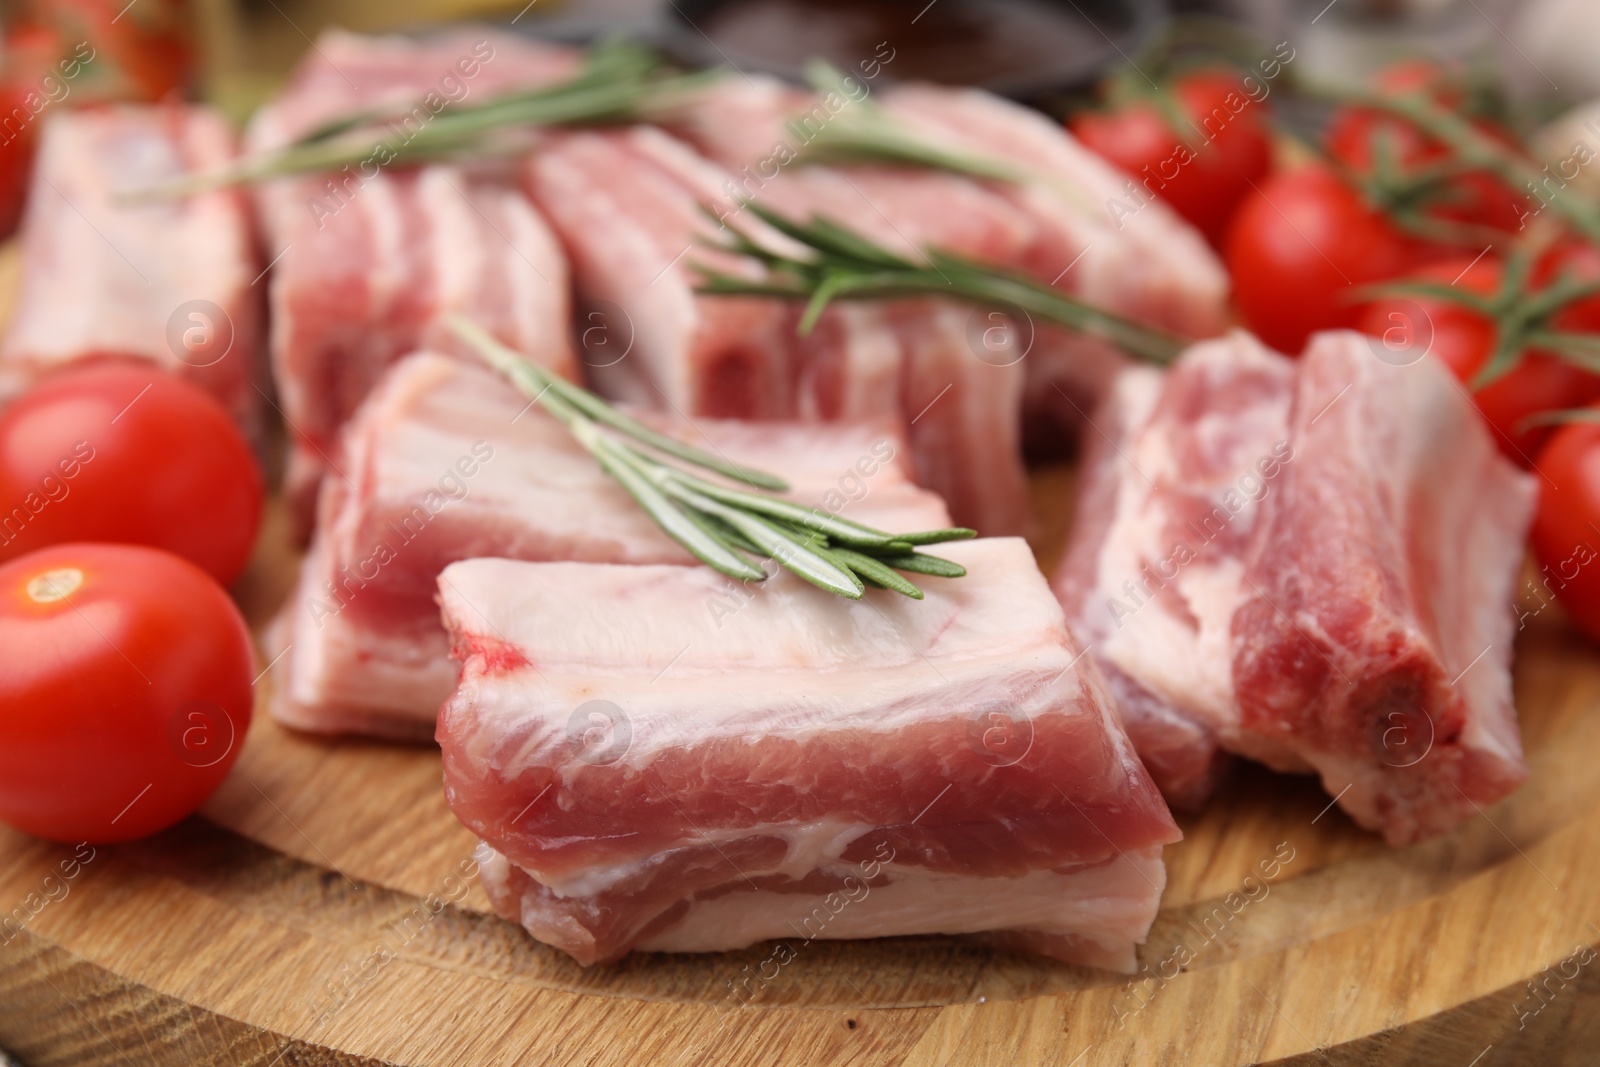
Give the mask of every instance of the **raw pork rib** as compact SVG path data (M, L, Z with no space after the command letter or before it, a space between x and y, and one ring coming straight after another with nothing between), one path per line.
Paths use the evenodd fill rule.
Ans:
M1273 492L1284 463L1292 458L1287 421L1295 383L1293 365L1243 332L1194 347L1167 373L1147 367L1130 368L1119 377L1088 438L1072 543L1055 583L1075 633L1087 642L1109 680L1131 737L1165 796L1177 807L1196 807L1207 798L1226 764L1215 735L1234 715L1230 668L1232 615L1239 598L1245 557L1265 496Z
M46 124L24 226L22 284L0 353L0 370L8 390L19 388L44 370L86 356L115 354L152 359L213 393L250 431L256 429L257 367L261 321L259 290L251 287L260 270L246 204L236 191L214 192L183 199L133 204L118 201L118 194L175 178L191 170L221 166L235 157L235 139L224 118L206 107L166 105L157 107L125 106L55 113Z
M889 89L880 96L886 113L936 143L1015 165L1038 180L1014 183L981 181L948 172L879 166L819 166L791 160L806 144L853 120L852 109L877 106L878 97L854 104L834 95L832 110L821 97L766 78L727 78L706 94L678 128L701 149L735 173L718 200L733 210L742 196L802 219L818 213L845 223L892 249L915 258L932 246L1024 272L1111 310L1192 337L1216 335L1226 321L1227 274L1199 234L1159 202L1122 216L1111 205L1128 198L1128 179L1078 143L1060 125L985 92L911 83ZM1110 343L1038 323L1027 352L1027 407L1059 427L1077 427L1126 361Z
M941 547L970 570L966 579L925 579L922 603L872 590L866 604L850 604L784 573L722 617L692 607L730 598L730 583L704 568L631 567L477 559L451 565L440 578L441 603L464 674L440 718L447 796L454 811L480 837L485 886L498 912L586 964L615 959L630 951L719 951L766 939L857 938L923 933L988 934L1068 961L1130 972L1166 879L1160 849L1181 836L1113 713L1097 670L1082 660L1027 546L1019 539L991 539Z
M303 528L308 525L315 488L335 450L337 432L389 363L419 348L461 351L443 323L449 314L464 313L519 351L566 376L577 374L568 336L569 298L565 261L551 232L520 190L509 166L432 165L286 178L259 186L256 195L271 257L271 352L275 378L294 444L287 488ZM381 106L417 105L425 117L429 92L439 102L447 75L468 102L518 86L548 82L569 76L578 61L576 53L481 29L460 31L421 42L328 31L310 51L281 97L254 117L248 138L251 151L274 149L336 116ZM468 78L456 64L463 62L477 72Z
M572 440L566 431L485 367L421 352L394 365L346 428L338 470L323 485L315 544L302 566L299 588L277 627L276 645L290 648L276 668L274 715L297 729L431 738L439 706L454 687L458 675L435 600L437 574L450 562L476 556L637 564L694 562ZM910 481L909 452L894 426L856 422L825 427L778 423L749 424L702 419L687 434L739 462L780 474L791 482L793 496L860 521L900 531L946 527L950 519L940 499Z
M729 173L661 130L643 127L609 133L585 132L558 137L531 157L525 170L530 191L562 237L573 263L580 298L616 317L634 347L629 357L595 371L595 382L610 396L694 415L752 418L904 417L925 483L946 498L957 521L991 532L1017 532L1027 524L1026 484L1020 460L1017 420L1022 380L1019 367L992 367L977 359L967 338L970 310L932 301L831 308L812 339L796 337L799 308L776 300L696 295L696 262L737 274L752 266L703 247L720 229L704 210L726 204ZM749 214L738 221L747 232L773 244L784 243ZM803 216L796 206L816 201L803 189L799 200L772 206Z
M1526 777L1512 698L1513 601L1536 496L1535 480L1504 459L1467 396L1442 363L1430 358L1399 368L1376 359L1366 339L1351 332L1317 335L1302 358L1290 430L1295 452L1278 493L1267 496L1244 574L1245 596L1233 615L1233 676L1239 710L1237 750L1281 770L1313 769L1355 820L1400 845L1448 831L1516 788Z
M1217 746L1286 771L1315 771L1356 821L1400 845L1447 831L1513 789L1525 776L1511 698L1512 595L1533 499L1532 480L1503 460L1454 378L1431 358L1403 367L1381 361L1358 334L1319 334L1298 364L1274 355L1243 334L1193 347L1166 376L1140 369L1123 375L1096 425L1107 437L1085 468L1075 539L1056 587L1069 615L1111 677L1134 741L1174 804L1204 800L1218 769Z

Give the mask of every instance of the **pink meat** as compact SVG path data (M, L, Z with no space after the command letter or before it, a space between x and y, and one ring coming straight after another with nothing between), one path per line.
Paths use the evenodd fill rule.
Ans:
M0 375L17 389L43 371L77 359L105 354L150 359L203 387L225 405L248 430L257 427L260 289L251 287L260 270L246 203L236 192L214 192L179 200L127 203L122 194L227 163L235 156L235 138L222 116L207 108L174 104L155 107L124 106L56 113L46 123L24 225L22 283L0 352Z
M1240 600L1244 556L1286 462L1293 458L1287 421L1294 388L1294 365L1242 332L1195 346L1167 373L1143 366L1123 372L1106 403L1096 411L1080 480L1074 536L1055 586L1075 630L1087 641L1115 691L1130 734L1169 802L1195 808L1207 798L1226 765L1217 741L1237 717L1229 667L1232 613Z
M1204 338L1221 332L1227 321L1228 280L1224 268L1199 233L1158 200L1131 211L1130 179L1076 141L1060 124L1035 111L983 91L915 83L890 88L882 97L887 112L944 147L1010 163L1035 178L1027 182L994 184L993 188L1034 220L1038 237L1015 267L1102 307L1189 337ZM1101 401L1125 359L1113 346L1094 338L1040 325L1026 364L1028 422L1061 431L1081 428L1086 413Z
M1016 414L1022 371L1012 363L987 364L973 355L968 310L932 302L832 308L809 339L796 337L797 308L782 301L696 295L697 263L732 273L750 272L752 265L705 247L720 231L707 208L726 211L727 172L660 130L641 128L611 133L579 133L556 138L526 164L530 190L560 233L571 257L581 300L620 320L634 347L628 358L592 370L596 382L609 396L695 415L759 418L903 417L911 425L912 445L927 483L949 501L956 519L990 533L1022 530L1028 522ZM793 199L773 203L780 211L806 218L822 193L796 187ZM784 243L748 214L738 225L767 242ZM861 212L871 206L852 194Z
M441 575L440 597L464 675L439 720L448 798L459 818L484 839L485 883L499 912L585 964L614 959L631 950L717 951L764 939L1012 932L1021 943L1070 961L1130 971L1165 882L1159 849L1180 835L1115 718L1097 671L1081 659L1025 543L994 538L944 548L971 571L963 580L924 579L924 602L869 591L866 604L851 604L784 574L749 597L707 569L474 560L454 564ZM683 608L731 598L741 606L724 616Z
M1128 179L1043 116L981 91L917 84L898 86L860 100L812 94L769 79L728 79L706 94L678 127L690 140L734 173L721 198L728 209L745 197L801 218L817 212L843 221L890 248L914 257L930 246L1015 269L1114 311L1188 336L1203 337L1219 333L1226 322L1227 274L1199 234L1159 202L1135 213L1115 207L1129 198ZM1027 405L1035 428L1051 432L1079 428L1126 362L1114 345L1039 322L1025 325ZM1032 180L1009 182L980 180L937 170L875 166L819 166L804 162L802 152L879 107L911 132L943 147L1011 166Z
M1400 845L1445 832L1513 789L1525 777L1511 697L1512 594L1533 499L1531 480L1500 457L1473 406L1448 371L1429 358L1403 368L1381 360L1358 334L1320 334L1299 362L1287 361L1241 333L1193 347L1166 376L1145 369L1126 372L1094 426L1105 438L1085 469L1073 544L1056 587L1070 618L1108 674L1136 745L1173 803L1197 804L1212 788L1220 747L1284 771L1315 772L1356 821Z
M443 29L421 39L402 35L365 36L334 28L321 33L292 74L286 89L252 124L266 123L258 135L275 145L307 133L328 121L377 108L404 105L437 106L425 98L430 92L453 103L475 103L512 90L533 87L572 76L582 62L581 52L490 27L467 25Z
M335 450L337 432L389 363L423 346L454 354L461 348L443 324L450 314L465 314L513 347L568 377L578 372L566 330L549 328L569 318L568 274L558 244L506 165L347 168L335 174L292 177L258 186L256 196L271 261L272 361L281 401L294 443L288 490L306 526L315 489ZM424 127L431 112L515 88L561 80L576 70L577 53L482 29L466 29L425 41L360 37L333 30L319 38L279 99L256 115L248 138L253 152L276 148L332 118L378 107L415 106L405 128Z
M638 564L694 562L574 442L567 431L486 368L431 353L418 353L392 366L346 428L337 471L324 484L314 547L302 565L299 588L276 627L275 644L290 650L278 663L273 711L280 720L299 729L421 738L431 737L438 708L458 679L435 601L437 576L451 562L477 556ZM913 485L904 438L894 425L855 422L822 428L790 423L739 423L705 419L665 425L737 461L785 476L794 498L870 524L903 531L948 526L949 516L938 497Z
M703 246L718 229L702 210L701 188L716 181L719 171L658 130L641 127L615 132L581 132L555 136L524 165L528 189L560 235L569 254L583 311L632 344L623 359L591 359L591 378L608 396L642 405L712 417L782 418L794 415L793 311L780 301L730 297L702 297L692 291L697 276L688 264L699 261L732 273L750 273L750 265Z
M1236 749L1282 770L1314 770L1355 820L1400 845L1447 831L1513 790L1526 778L1511 692L1514 590L1535 498L1534 480L1502 457L1465 392L1440 362L1426 358L1402 368L1377 359L1365 339L1351 332L1317 335L1302 358L1290 426L1295 453L1277 493L1267 497L1244 571L1245 597L1234 612L1232 669L1239 710Z

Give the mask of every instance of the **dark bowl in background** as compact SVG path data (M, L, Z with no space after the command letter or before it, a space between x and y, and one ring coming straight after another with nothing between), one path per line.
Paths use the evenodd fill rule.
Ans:
M894 55L881 69L886 80L922 80L976 86L1019 99L1034 99L1084 87L1111 65L1132 56L1167 15L1166 0L927 0L672 0L658 28L662 47L681 61L694 66L728 65L744 73L764 72L792 81L802 81L804 63L819 56L843 71L860 71L862 62Z

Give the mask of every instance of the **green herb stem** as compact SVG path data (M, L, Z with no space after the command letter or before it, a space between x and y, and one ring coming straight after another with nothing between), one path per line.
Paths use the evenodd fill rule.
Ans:
M1147 361L1168 365L1189 344L1184 338L1101 309L1025 275L935 250L927 252L928 266L919 266L876 245L860 234L821 216L799 224L750 201L745 205L766 224L810 249L805 259L772 252L737 230L716 248L759 261L767 270L760 280L734 276L699 265L702 281L698 291L712 294L778 297L808 301L798 329L808 334L824 310L835 299L887 299L928 296L959 300L980 306L1020 310L1042 320L1102 338Z
M847 599L860 599L867 582L921 600L922 591L895 572L899 570L947 578L961 577L966 571L951 562L917 552L916 546L975 537L972 529L952 528L895 535L788 500L713 482L665 461L666 456L749 486L783 489L786 483L774 476L745 468L675 440L634 420L591 392L550 373L498 341L481 327L457 315L449 323L451 330L520 391L558 420L667 535L704 564L733 579L761 582L768 574L750 558L765 556L809 582Z

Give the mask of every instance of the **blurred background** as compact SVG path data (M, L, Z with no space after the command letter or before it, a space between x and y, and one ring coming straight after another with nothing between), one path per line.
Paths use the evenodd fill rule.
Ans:
M792 74L799 58L815 54L845 60L884 37L883 28L892 25L901 55L894 74L982 84L1019 97L1073 90L1140 45L1172 15L1210 15L1235 20L1265 39L1294 41L1307 72L1355 79L1400 57L1420 51L1433 59L1490 60L1516 96L1582 99L1600 93L1600 4L1582 0L1062 0L598 0L133 0L16 0L3 6L8 76L25 76L29 51L39 53L43 31L104 42L140 91L159 94L181 83L241 118L268 96L320 30L335 25L362 32L411 30L444 20L471 19L509 23L530 33L579 41L609 30L627 31L693 62L727 61L741 68Z

